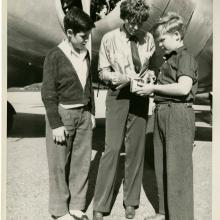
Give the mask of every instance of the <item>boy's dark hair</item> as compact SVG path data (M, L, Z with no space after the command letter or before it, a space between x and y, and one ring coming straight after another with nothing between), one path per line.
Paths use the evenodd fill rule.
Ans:
M156 38L158 38L161 34L172 33L176 32L177 31L180 33L181 37L181 39L183 39L185 34L185 26L183 18L178 14L175 12L169 12L162 17L156 23L153 28L154 36Z
M150 3L149 5L146 0L126 0L122 2L120 6L120 18L123 20L127 19L129 22L142 24L144 22L149 18L150 7Z
M74 34L76 34L80 32L86 32L90 30L96 26L90 17L90 16L80 9L76 7L72 7L66 14L64 18L64 28L65 32L69 29L71 29L72 30Z

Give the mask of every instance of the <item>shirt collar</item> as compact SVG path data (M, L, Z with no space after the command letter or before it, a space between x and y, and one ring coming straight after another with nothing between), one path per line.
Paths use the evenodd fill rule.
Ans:
M124 23L120 28L120 30L121 36L127 39L128 42L129 40L130 36L126 30L124 26Z
M182 51L187 49L186 48L184 45L180 47L175 50L176 53L178 54L182 52Z
M166 54L164 55L164 59L167 60L173 56L174 55L180 54L183 50L186 50L186 48L184 45L180 47L175 50L174 50L168 54Z
M80 50L80 53L77 52L73 47L71 43L69 43L67 38L66 38L58 45L62 50L66 50L65 51L69 53L67 54L73 55L79 58L84 59L85 59L85 56L86 58L88 52L87 49Z

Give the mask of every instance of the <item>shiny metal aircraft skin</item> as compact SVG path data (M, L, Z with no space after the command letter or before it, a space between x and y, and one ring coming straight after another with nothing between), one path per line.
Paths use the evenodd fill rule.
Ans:
M62 21L63 13L61 5L60 0L40 0L36 1L24 0L8 0L8 77L8 87L17 86L22 86L41 81L42 77L42 68L44 57L49 50L61 41L64 36L62 29ZM193 52L197 59L199 64L199 92L208 92L212 90L212 42L213 32L212 7L213 3L212 0L152 0L152 9L150 18L146 23L143 28L150 31L154 23L158 18L168 11L175 11L181 14L184 18L187 24L187 29L185 39L185 43L188 49ZM93 61L93 74L96 74L97 56L101 39L105 33L123 24L119 17L120 5L120 1L114 9L104 18L96 22L96 27L93 31L91 44ZM90 12L90 0L81 0L84 11ZM160 54L156 54L156 60ZM72 0L76 2L80 0Z

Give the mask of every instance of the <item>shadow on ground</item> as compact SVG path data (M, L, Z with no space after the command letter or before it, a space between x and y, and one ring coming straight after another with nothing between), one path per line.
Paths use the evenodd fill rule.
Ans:
M19 138L28 138L41 137L45 137L45 116L41 114L37 114L21 113L16 113L13 118L13 125L11 131L8 133L8 137Z
M212 128L210 127L198 127L197 125L195 133L195 141L210 141L211 143L212 139Z
M206 111L202 110L203 111L195 111L196 121L198 125L196 126L195 137L195 141L212 141L212 115L210 111ZM201 122L205 123L209 126L200 126L199 123Z

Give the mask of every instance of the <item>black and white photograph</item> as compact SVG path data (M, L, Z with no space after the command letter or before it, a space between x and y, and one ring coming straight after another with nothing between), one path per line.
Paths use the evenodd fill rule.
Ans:
M219 220L213 213L217 209L213 207L215 185L213 171L213 163L217 156L213 147L214 128L217 123L214 119L218 113L215 108L216 99L214 89L218 80L214 76L213 61L219 63L213 52L214 26L213 0L15 0L3 1L2 52L3 68L3 91L2 122L5 122L5 140L2 145L2 160L5 168L2 172L2 196L5 202L2 212L2 219L11 220L130 220Z

